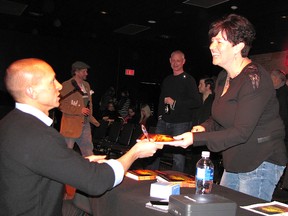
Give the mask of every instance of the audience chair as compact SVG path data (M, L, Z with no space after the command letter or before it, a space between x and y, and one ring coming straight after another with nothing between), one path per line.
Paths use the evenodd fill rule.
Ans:
M93 130L92 137L93 144L94 143L98 143L105 139L107 135L108 130L108 126L109 122L107 121L101 120L99 121L100 125L101 126L97 127L95 126Z
M134 124L128 123L126 124L124 124L121 131L120 136L118 140L117 144L124 146L129 146L130 144L130 143L134 129Z
M108 130L108 124L109 122L102 120L99 121L100 125L99 127L93 127L92 136L92 140L94 147L94 153L97 154L105 154L104 149L103 150L102 145L105 140L107 136Z
M135 146L136 141L142 134L143 133L140 125L139 124L135 124L134 127L134 129L131 137L129 146L132 147L134 144Z
M130 147L130 143L134 129L134 124L133 124L128 123L123 125L119 138L115 144L110 145L109 150L109 157L113 156L111 155L113 154L114 158L116 155L116 157L120 156L124 154L128 151Z
M110 146L114 144L118 141L120 133L122 127L122 123L120 122L113 122L113 123L109 125L108 130L108 134L105 139L100 142L97 146L97 149L94 149L94 153L97 154L104 154L109 155Z

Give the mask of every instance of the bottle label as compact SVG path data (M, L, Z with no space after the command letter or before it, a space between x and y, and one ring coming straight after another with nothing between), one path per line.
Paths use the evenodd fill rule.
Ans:
M197 168L196 178L200 180L204 180L204 179L208 181L213 181L214 170L212 169L207 168L205 169L201 168Z

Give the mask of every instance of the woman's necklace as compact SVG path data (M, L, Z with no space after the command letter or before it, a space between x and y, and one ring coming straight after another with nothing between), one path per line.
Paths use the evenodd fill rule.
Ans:
M228 74L227 75L227 76L223 90L222 94L220 95L222 96L226 93L229 87L230 83L230 78Z
M243 68L242 67L242 66L244 62L245 58L243 58L239 67L238 68L238 72L236 72L236 73L232 78L230 75L230 79L233 79L238 76L241 72Z
M233 79L238 76L241 72L243 68L242 67L242 66L244 62L245 58L243 58L239 67L239 71L234 75L236 76L231 77L227 72L227 77L225 83L222 94L220 95L222 96L226 93L229 88L230 84L230 80Z

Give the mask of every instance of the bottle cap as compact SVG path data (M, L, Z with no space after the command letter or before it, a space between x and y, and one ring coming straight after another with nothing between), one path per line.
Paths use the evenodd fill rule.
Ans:
M202 151L202 152L201 156L204 157L210 157L210 152L208 151Z

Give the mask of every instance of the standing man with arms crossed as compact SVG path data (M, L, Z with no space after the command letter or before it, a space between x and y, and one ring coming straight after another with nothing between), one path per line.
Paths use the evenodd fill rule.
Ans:
M127 153L117 160L113 160L101 161L104 163L91 163L77 153L67 147L64 138L51 125L53 120L48 117L49 110L55 107L59 106L59 92L62 87L55 77L55 73L49 64L39 59L32 58L19 60L11 64L6 72L5 83L8 91L13 97L16 102L16 108L4 117L0 122L0 189L1 193L0 200L0 215L45 216L58 216L62 215L62 205L64 188L62 184L68 184L73 186L90 195L100 195L116 186L122 181L124 174L136 159L146 157L152 156L158 148L162 148L164 146L148 142L136 143Z
M67 147L73 149L75 141L80 149L82 154L84 157L88 156L93 155L93 147L91 131L90 122L97 127L101 124L93 117L91 91L89 83L85 81L87 77L90 66L85 63L80 61L77 61L72 64L72 70L71 72L73 77L62 84L63 87L61 91L60 109L62 113L60 132L65 138L67 145Z
M196 108L200 106L201 102L201 98L200 98L195 80L191 75L184 71L183 67L185 63L185 56L183 52L179 50L172 52L170 59L170 65L174 73L165 78L162 84L158 110L158 121L155 133L170 135L174 136L182 133L188 130L191 130L192 126L193 113ZM183 172L185 167L185 150L176 147L173 151L173 163L172 170ZM158 169L160 162L160 158L157 158L153 163L150 169Z

